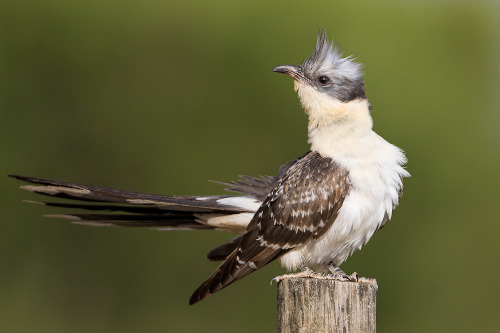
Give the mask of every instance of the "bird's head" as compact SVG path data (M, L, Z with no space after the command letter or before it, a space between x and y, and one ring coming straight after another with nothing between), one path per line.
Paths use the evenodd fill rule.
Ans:
M276 67L272 70L290 76L294 79L294 86L299 96L302 105L312 121L324 123L352 120L371 126L371 118L368 111L369 105L365 97L364 84L361 74L361 64L355 62L352 57L344 57L328 38L324 30L320 30L317 39L317 44L310 58L306 59L300 66L286 65Z

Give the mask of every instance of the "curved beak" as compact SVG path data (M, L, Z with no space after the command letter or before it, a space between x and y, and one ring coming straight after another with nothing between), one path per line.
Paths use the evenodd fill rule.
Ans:
M311 84L310 79L306 78L302 69L300 66L286 65L281 65L283 66L278 66L273 69L273 72L276 72L285 74L289 76L298 81L301 81L306 83Z

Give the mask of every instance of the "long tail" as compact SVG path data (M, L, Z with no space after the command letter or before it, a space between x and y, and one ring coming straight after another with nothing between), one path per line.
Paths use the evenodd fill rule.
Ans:
M31 184L19 187L31 192L58 199L70 199L63 202L31 201L27 202L53 207L69 209L70 213L45 215L48 217L69 219L72 223L93 226L145 227L163 230L189 230L212 229L241 234L245 231L249 222L262 201L263 197L274 182L274 177L253 178L245 176L238 181L229 183L221 183L230 186L229 190L244 194L243 196L229 195L203 196L169 196L134 192L89 185L85 185L68 182L15 175L9 176ZM207 254L209 260L223 260L237 247L240 240L239 236L233 240L214 249ZM81 213L76 210L89 211Z
M75 213L46 215L52 217L71 219L73 223L96 226L147 227L168 230L214 229L236 233L244 233L249 222L279 178L296 160L282 166L278 175L274 177L268 176L258 177L241 176L239 180L227 183L218 183L229 186L226 190L239 193L239 196L231 195L201 196L168 196L127 191L90 185L85 185L68 182L16 175L8 176L33 184L20 187L25 190L52 197L72 200L72 202L47 202L27 201L48 206L72 209L82 209L96 213ZM209 259L220 260L221 252L224 247L229 245L225 244L208 253ZM238 242L239 237L231 242L231 248Z

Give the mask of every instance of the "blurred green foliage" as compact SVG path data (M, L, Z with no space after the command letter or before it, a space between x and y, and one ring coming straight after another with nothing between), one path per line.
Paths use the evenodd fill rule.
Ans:
M344 270L379 279L378 324L379 332L497 332L500 325L499 251L500 143L498 98L500 91L500 6L494 1L232 1L61 1L1 1L0 7L0 146L2 153L1 174L15 173L166 194L220 194L221 188L206 179L229 181L239 174L275 174L280 165L306 152L306 120L293 91L291 81L270 71L279 64L298 64L312 53L318 28L325 27L344 51L365 64L365 77L377 133L406 150L412 177L405 182L405 194L389 225L343 265ZM17 190L17 181L1 176L0 261L0 332L270 332L275 330L275 286L269 286L270 278L283 272L276 262L195 306L186 305L191 292L210 274L215 265L205 260L204 253L231 235L207 232L168 233L149 230L81 227L40 217L55 211L21 202L35 197Z

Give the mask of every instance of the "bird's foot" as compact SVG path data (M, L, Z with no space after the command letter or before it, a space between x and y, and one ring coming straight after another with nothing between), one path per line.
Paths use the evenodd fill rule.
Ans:
M272 285L273 282L277 282L277 283L285 279L292 278L322 278L326 275L312 271L310 268L306 267L300 272L294 273L281 275L276 277L271 280L270 284Z
M350 275L348 275L338 266L335 263L331 262L327 265L331 273L331 277L338 280L342 281L357 282L359 281L359 275L355 272Z
M348 275L338 266L335 263L331 262L327 264L330 274L318 273L313 271L307 267L303 267L301 272L294 273L281 275L276 277L271 280L270 284L272 285L273 282L279 282L285 279L292 278L308 278L323 279L336 280L344 282L355 282L370 283L377 282L373 279L371 279L360 277L355 271L350 275Z

